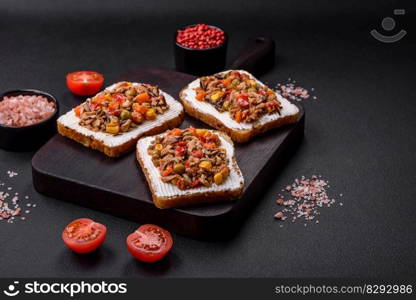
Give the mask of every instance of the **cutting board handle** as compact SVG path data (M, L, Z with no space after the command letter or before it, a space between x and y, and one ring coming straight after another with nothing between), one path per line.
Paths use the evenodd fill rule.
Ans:
M275 62L275 44L274 40L268 37L254 37L256 38L251 38L240 53L238 57L234 62L231 67L231 69L240 69L245 70L251 73L256 76L260 76L270 70L274 66Z

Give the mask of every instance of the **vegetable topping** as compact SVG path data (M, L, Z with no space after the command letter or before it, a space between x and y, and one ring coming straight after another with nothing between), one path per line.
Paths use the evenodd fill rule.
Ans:
M275 92L266 86L259 83L247 74L235 70L226 72L200 78L200 87L196 88L196 99L200 101L204 101L214 106L218 111L223 112L228 111L232 119L240 123L252 123L257 121L264 115L268 114L279 113L282 107Z
M147 120L155 120L158 114L163 114L168 108L165 98L160 92L159 87L146 84L134 84L130 82L120 82L115 85L94 96L79 106L75 108L75 115L80 118L79 124L91 130L104 132L116 135L120 133L130 131Z
M230 172L228 165L229 161L225 149L220 147L222 142L217 135L210 130L202 129L196 129L191 127L183 130L176 128L169 131L163 136L157 136L148 148L148 152L151 156L154 164L159 170L163 182L168 182L175 185L182 190L203 186L209 187L214 184L219 185L225 181Z

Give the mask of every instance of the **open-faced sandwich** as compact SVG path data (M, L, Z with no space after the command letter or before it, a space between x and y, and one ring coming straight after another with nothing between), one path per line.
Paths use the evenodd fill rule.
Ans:
M100 151L111 157L117 157L133 150L138 139L143 136L157 134L181 124L184 115L182 105L168 94L158 88L149 84L126 82L120 82L112 85L62 116L58 120L58 132L62 135L70 138L86 146Z
M211 126L227 133L235 142L246 142L259 133L287 124L296 122L298 119L299 111L298 107L282 97L277 93L259 81L248 72L240 70L230 70L209 76L202 77L193 81L181 91L180 96L181 101L187 113L201 120Z
M143 138L138 141L136 155L149 185L154 203L158 208L167 208L236 199L241 195L244 184L244 180L236 161L232 139L222 132L213 130L192 128L182 129L175 128L159 135Z

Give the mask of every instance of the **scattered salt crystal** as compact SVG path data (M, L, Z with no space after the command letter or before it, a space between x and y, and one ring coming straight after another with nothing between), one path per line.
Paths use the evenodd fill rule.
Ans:
M319 208L324 207L331 207L336 201L335 199L328 196L327 191L330 187L327 180L322 179L322 175L314 175L307 179L304 175L300 179L296 178L292 184L287 186L283 189L289 196L289 200L284 200L284 196L279 195L280 198L275 202L280 205L283 204L285 208L276 214L275 217L283 220L287 218L287 216L291 218L292 222L300 218L309 221L314 220L317 225L320 222L314 218L320 214ZM340 203L341 207L344 203Z
M9 171L11 170L7 171L8 176L11 178L13 178L13 177L18 175L18 173L13 171Z
M273 216L277 219L282 219L284 215L283 214L282 212L278 212Z
M8 193L4 191L0 190L0 221L3 220L10 224L14 222L17 216L21 214L22 210L19 205L19 193L17 192L12 196ZM7 171L8 176L11 177L18 176L17 172ZM5 186L5 182L0 182L0 187ZM30 204L30 203L26 205L35 207L35 204ZM7 190L12 190L12 187L7 187ZM21 220L25 220L25 217L20 217ZM29 199L28 195L24 198ZM25 213L29 213L28 209Z
M289 77L286 83L277 83L276 87L276 91L282 96L287 99L300 102L301 101L310 97L309 91L306 89L302 87L298 86L295 85L296 81L295 80L291 80ZM312 88L311 91L315 90L316 89ZM312 98L316 99L316 95Z

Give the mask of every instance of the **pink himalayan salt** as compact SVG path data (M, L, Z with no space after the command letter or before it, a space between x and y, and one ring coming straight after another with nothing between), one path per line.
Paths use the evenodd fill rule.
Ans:
M38 123L50 117L54 112L56 108L54 102L49 102L47 98L37 95L19 95L17 96L4 97L2 101L0 101L0 124L11 126L27 126Z

